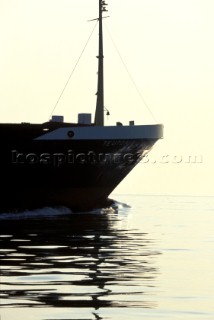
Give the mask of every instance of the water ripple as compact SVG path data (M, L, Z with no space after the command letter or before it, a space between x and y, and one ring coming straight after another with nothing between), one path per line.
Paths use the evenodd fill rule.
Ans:
M4 219L1 223L2 230L1 245L1 298L2 307L36 307L40 306L69 307L92 307L96 310L102 307L139 307L154 308L153 298L155 281L158 274L155 262L159 253L155 250L155 244L146 233L121 227L121 217L116 211L110 213L102 212L98 214L68 214L52 217L48 215L42 218L37 216L36 219L20 219L10 220Z

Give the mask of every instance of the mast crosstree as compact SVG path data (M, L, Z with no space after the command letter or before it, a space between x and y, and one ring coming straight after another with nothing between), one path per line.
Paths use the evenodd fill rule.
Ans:
M98 80L96 109L95 116L95 125L100 126L104 126L104 108L105 110L104 103L104 65L103 44L103 12L107 12L107 5L105 1L101 0L99 0L99 19L98 17L99 23L99 53L97 57L98 59Z

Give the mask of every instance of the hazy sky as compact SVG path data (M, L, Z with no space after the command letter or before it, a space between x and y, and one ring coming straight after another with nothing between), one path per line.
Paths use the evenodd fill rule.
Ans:
M107 0L110 18L104 20L105 78L105 104L111 114L105 124L110 125L119 120L125 124L134 119L137 124L156 123L143 102L143 98L158 122L165 125L164 140L159 141L151 152L149 158L137 166L114 192L121 193L213 195L214 163L213 133L214 113L214 0ZM0 0L0 110L1 122L43 122L49 119L55 104L70 74L73 69L96 22L87 21L97 17L98 0ZM76 121L78 112L90 112L94 114L96 101L97 43L98 28L94 33L54 113L64 115L66 121ZM131 78L137 87L137 91Z

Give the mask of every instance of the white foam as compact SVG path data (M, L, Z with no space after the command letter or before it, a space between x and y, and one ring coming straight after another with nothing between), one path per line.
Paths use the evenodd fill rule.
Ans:
M124 203L120 202L114 200L114 203L110 206L106 208L100 208L85 212L77 212L79 213L72 212L72 210L67 207L63 206L59 207L46 207L40 208L33 210L26 210L22 212L18 212L0 213L0 221L3 220L15 220L30 219L45 218L49 218L67 215L74 214L102 214L111 213L121 209L130 208L130 206Z

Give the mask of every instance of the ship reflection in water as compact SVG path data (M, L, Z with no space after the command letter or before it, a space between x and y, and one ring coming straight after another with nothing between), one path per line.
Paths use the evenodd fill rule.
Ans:
M113 210L108 212L94 213L53 215L49 214L44 216L31 214L31 218L26 220L26 216L18 216L14 219L4 217L1 221L1 279L2 307L38 307L93 308L93 314L97 319L101 319L97 312L99 308L110 307L126 307L155 308L154 298L155 282L158 272L156 266L159 253L155 250L155 242L150 239L149 235L128 227L129 209L124 207L120 212ZM48 213L48 209L42 209Z

